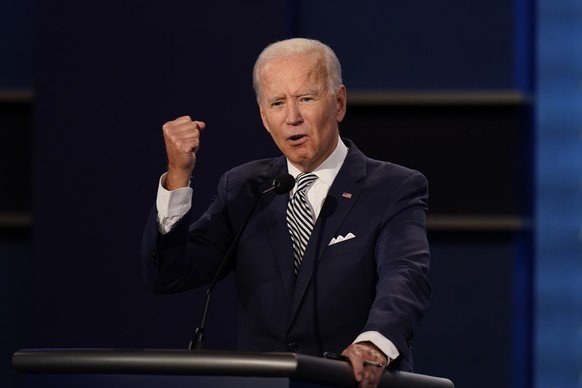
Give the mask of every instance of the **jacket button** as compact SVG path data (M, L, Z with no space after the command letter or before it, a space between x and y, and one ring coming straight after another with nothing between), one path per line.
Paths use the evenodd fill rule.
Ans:
M150 258L149 260L152 264L157 265L158 261L157 254L156 250L152 249L150 253Z
M288 344L288 348L290 352L297 352L299 348L297 344L293 342L292 342Z

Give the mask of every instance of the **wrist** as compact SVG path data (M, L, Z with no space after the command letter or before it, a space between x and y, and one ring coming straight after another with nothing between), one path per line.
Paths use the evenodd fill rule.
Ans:
M364 342L359 342L359 344L366 346L372 349L374 353L376 353L379 357L384 358L385 362L384 365L387 365L393 360L388 356L377 346L372 342L370 341L362 341Z
M162 185L166 190L171 191L175 190L180 188L189 187L191 179L191 171L177 171L169 169L165 177L165 181L162 181Z

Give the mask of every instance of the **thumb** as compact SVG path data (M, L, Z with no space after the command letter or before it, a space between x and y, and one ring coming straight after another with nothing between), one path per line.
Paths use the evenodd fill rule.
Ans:
M197 127L199 130L203 130L206 126L205 122L199 121L193 121L193 122Z

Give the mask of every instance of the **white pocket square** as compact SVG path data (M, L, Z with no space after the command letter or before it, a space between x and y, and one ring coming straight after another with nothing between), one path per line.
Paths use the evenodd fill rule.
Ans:
M353 233L349 232L345 237L340 235L331 239L330 243L328 245L330 246L347 240L352 239L356 237Z

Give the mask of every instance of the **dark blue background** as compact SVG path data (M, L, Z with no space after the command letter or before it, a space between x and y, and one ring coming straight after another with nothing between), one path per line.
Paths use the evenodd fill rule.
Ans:
M251 70L256 57L265 44L291 36L314 37L332 45L342 62L348 92L396 90L409 91L509 91L531 93L533 66L530 47L533 38L531 5L501 0L388 2L362 1L171 1L102 1L95 3L62 0L32 2L2 2L12 13L2 13L3 26L15 39L3 40L0 49L11 54L2 69L13 75L0 77L3 87L31 87L35 92L33 199L33 233L4 234L1 248L10 259L3 272L2 288L9 314L0 327L13 334L7 342L9 353L23 347L110 347L163 348L186 347L202 310L203 290L164 296L150 294L142 281L139 254L142 227L155 198L157 181L166 164L160 125L184 113L207 123L192 186L195 190L194 213L205 209L220 174L231 166L278 153L261 123L251 85ZM529 237L511 233L454 235L430 231L433 255L432 276L435 290L432 308L419 328L415 346L417 372L449 377L462 386L473 379L487 387L493 379L500 386L524 386L529 374L528 306L531 259ZM206 347L229 348L235 339L236 304L231 278L217 286L207 325ZM6 366L9 380L17 384L23 381Z

